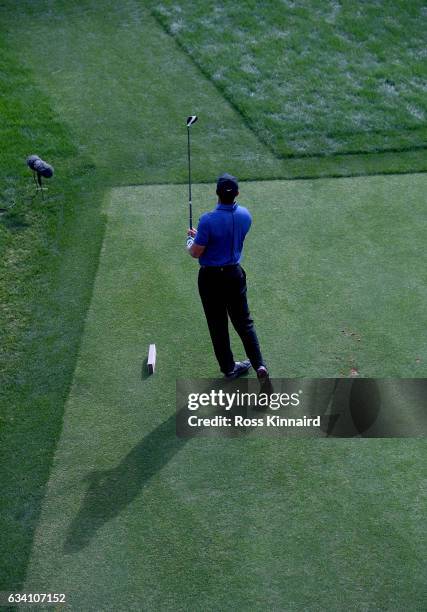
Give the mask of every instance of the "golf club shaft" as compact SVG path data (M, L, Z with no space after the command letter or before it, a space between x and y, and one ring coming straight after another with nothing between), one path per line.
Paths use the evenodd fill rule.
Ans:
M191 128L187 127L188 141L188 168L189 190L189 224L190 230L193 226L192 221L192 203L191 182L191 167L190 146L190 129Z

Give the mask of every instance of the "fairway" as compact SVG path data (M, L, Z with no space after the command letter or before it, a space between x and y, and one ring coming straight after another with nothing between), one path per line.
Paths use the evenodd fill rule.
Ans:
M65 592L71 609L157 610L284 609L346 609L370 609L421 609L423 593L421 522L417 480L423 457L422 440L334 440L204 439L178 440L175 435L175 379L182 377L213 377L217 372L196 288L197 263L184 252L186 221L185 186L116 187L105 200L107 226L93 293L56 455L35 537L25 589ZM245 246L250 300L264 350L274 376L347 376L354 367L364 376L425 376L426 355L421 355L420 334L426 323L423 309L425 257L415 232L427 181L424 174L401 177L241 183L241 201L253 212L254 224ZM194 201L197 215L215 204L213 185L194 185ZM157 368L155 376L146 377L144 359L150 342L157 343Z

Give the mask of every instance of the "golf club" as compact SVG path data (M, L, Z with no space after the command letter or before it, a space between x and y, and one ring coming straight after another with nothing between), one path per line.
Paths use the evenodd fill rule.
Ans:
M188 145L188 166L189 188L189 227L191 228L193 227L192 220L192 205L191 182L191 169L190 146L190 127L197 121L198 117L195 115L188 117L186 123L187 127Z

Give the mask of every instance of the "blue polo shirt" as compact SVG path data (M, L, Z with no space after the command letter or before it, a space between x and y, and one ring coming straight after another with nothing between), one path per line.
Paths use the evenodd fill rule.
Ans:
M252 221L251 215L247 209L235 203L231 205L218 203L215 209L202 215L199 222L195 239L196 244L207 247L199 260L200 265L213 266L221 266L235 264L240 262L245 237L250 228Z

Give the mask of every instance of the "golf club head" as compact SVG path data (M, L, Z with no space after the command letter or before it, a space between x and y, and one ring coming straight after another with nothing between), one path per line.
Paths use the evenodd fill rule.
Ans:
M195 123L198 119L199 118L195 115L191 116L189 116L186 123L188 128Z

